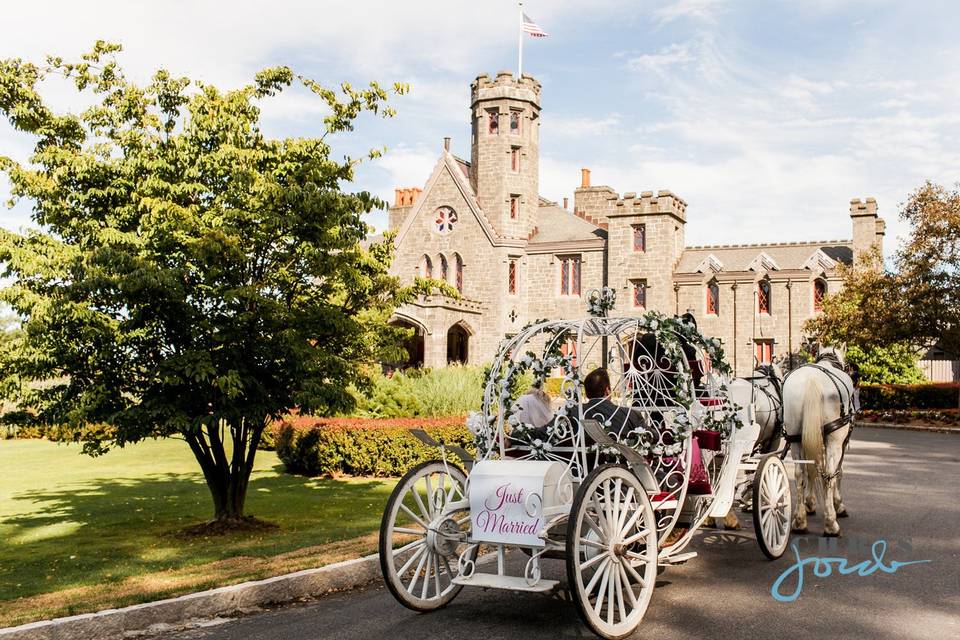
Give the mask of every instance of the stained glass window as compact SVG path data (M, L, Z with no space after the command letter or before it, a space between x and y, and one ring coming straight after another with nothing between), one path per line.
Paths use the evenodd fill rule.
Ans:
M441 207L437 210L435 223L437 231L441 233L448 233L452 231L458 219L456 212L451 207Z
M715 315L719 315L719 285L715 282L711 282L707 288L706 306L707 314Z
M769 281L765 280L761 280L758 284L758 312L764 314L769 314L771 307L771 289Z

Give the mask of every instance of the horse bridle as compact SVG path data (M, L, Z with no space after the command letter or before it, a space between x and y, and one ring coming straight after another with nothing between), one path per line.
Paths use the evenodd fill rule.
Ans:
M780 380L776 375L772 365L762 364L756 367L755 371L762 374L743 379L751 381L752 393L755 397L757 391L762 392L770 401L776 416L774 427L769 437L755 447L755 451L766 451L772 442L783 433L783 417L782 386ZM754 382L766 380L773 388L772 392L768 387L759 385Z

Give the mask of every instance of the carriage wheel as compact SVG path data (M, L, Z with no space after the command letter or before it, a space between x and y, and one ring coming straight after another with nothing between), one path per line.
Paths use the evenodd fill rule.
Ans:
M469 512L465 510L445 514L446 505L466 498L466 476L460 468L441 461L429 461L412 468L396 486L388 502L381 522L379 548L381 571L388 589L401 604L416 611L430 611L445 606L459 593L461 586L451 582L459 573L459 556L468 547L464 541L469 528ZM472 564L474 552L467 561Z
M769 559L774 560L782 556L788 544L790 532L791 507L792 501L788 475L784 464L780 458L775 455L761 457L753 482L753 523L758 543L762 551Z
M657 574L657 530L653 511L647 494L637 477L626 467L612 464L596 467L582 482L573 503L568 523L566 543L567 572L570 589L582 619L595 634L609 639L623 638L634 632L643 618L653 591Z

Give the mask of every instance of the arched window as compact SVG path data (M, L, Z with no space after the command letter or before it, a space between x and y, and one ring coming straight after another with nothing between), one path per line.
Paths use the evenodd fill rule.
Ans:
M758 307L758 313L765 314L769 314L772 307L771 289L770 282L764 279L758 283L757 299Z
M455 274L454 285L459 293L463 294L463 278L464 264L461 256L457 253L454 254L455 270Z
M429 256L424 255L421 259L419 268L420 276L426 278L433 278L433 265L431 260Z
M814 281L813 297L813 305L814 311L823 311L823 301L827 294L827 281L821 278L819 278Z
M719 287L717 281L712 281L707 285L706 296L706 313L709 315L719 315Z
M445 234L452 232L458 220L458 214L450 207L444 206L438 208L436 211L435 228L438 233Z
M439 257L440 269L440 278L445 281L449 280L448 279L448 262L446 258L442 253Z

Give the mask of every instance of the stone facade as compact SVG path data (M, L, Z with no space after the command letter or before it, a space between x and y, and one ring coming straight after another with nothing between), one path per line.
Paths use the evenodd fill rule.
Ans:
M471 85L470 105L472 130L470 163L449 153L449 138L425 187L397 189L395 205L389 211L389 226L396 234L396 255L392 271L408 282L418 275L445 279L462 292L460 301L437 293L400 308L395 319L416 329L409 363L440 367L453 360L479 364L491 361L501 340L537 318L583 318L589 292L606 285L618 290L617 315L638 315L651 308L667 314L693 313L704 333L720 338L739 376L751 372L755 356L765 359L798 351L803 341L802 324L817 312L815 299L842 286L836 268L883 244L884 224L873 198L850 201L853 240L685 247L686 202L668 190L618 193L608 186L593 186L585 168L571 210L538 195L540 99L541 85L529 75L518 79L503 71L494 78L482 74Z

